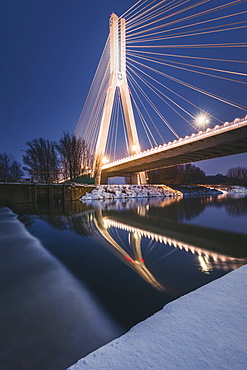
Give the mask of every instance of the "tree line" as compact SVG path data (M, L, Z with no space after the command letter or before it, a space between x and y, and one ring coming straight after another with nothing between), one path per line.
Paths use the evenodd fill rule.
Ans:
M225 175L220 174L212 175L207 176L205 172L198 167L192 164L187 164L166 168L160 169L148 172L148 182L151 184L157 184L178 185L185 184L183 185L200 184L227 184L234 185L247 186L247 167L241 167L239 166L230 168Z
M16 181L20 179L24 174L23 170L22 172L21 164L15 160L12 154L2 153L4 154L0 154L0 181Z
M24 175L23 170L27 171L31 177L33 181L50 182L58 181L59 178L68 179L72 179L88 173L92 167L93 157L90 151L90 148L83 138L78 138L73 134L65 132L58 142L42 138L37 138L27 142L27 148L23 157L24 166L22 171L20 163L15 161L13 156L5 153L0 156L0 181L14 181L19 179Z

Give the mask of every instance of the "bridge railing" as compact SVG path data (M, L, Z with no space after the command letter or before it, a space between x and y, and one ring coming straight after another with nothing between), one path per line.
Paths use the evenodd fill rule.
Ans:
M165 143L161 145L145 150L141 152L112 162L108 162L108 163L102 166L102 169L110 168L116 165L136 159L144 157L150 154L161 152L165 149L170 149L171 147L175 147L180 145L186 143L197 140L198 137L205 137L212 136L216 133L227 131L232 128L241 124L247 120L247 115L240 118L236 118L230 122L226 122L221 125L217 125L211 128L207 128L207 129L203 131L199 131L198 133L192 133L190 136L186 135L185 137L177 139L171 142Z

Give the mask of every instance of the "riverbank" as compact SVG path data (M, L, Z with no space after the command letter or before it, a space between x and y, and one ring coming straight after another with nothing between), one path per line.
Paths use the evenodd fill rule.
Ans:
M246 283L247 275L247 266L244 266L166 305L163 309L144 321L135 326L123 336L109 343L80 360L68 369L73 370L88 369L95 370L126 370L139 369L144 370L149 369L162 370L167 369L171 370L206 369L226 369L245 370L247 365L247 319L246 315L247 299Z
M86 200L104 199L117 199L140 198L163 197L177 197L185 195L218 195L224 193L220 190L209 187L203 186L182 186L175 188L170 187L165 185L98 185L91 192L87 192L87 193L79 199L82 201Z

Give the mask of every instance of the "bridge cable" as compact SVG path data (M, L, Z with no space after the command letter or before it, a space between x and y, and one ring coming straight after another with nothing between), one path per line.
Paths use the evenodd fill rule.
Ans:
M145 132L148 140L150 144L151 147L153 147L152 141L153 140L154 145L157 146L158 146L158 144L153 135L150 129L150 128L147 123L135 99L132 94L132 98L135 105L140 118ZM136 95L138 99L141 103L143 106L143 104L138 93L136 92L135 88L130 80L130 84L132 85L133 90L134 90ZM161 135L160 135L163 141L164 143L164 140ZM149 131L149 136L148 134ZM151 139L152 137L152 140Z
M137 77L147 86L148 86L151 91L152 91L163 101L176 113L186 122L191 126L198 131L200 131L183 116L170 104L163 98L159 95L162 95L167 99L169 100L175 105L183 111L188 115L194 119L196 118L177 103L162 92L156 87L150 83L142 77L135 71L130 68ZM174 135L177 137L179 136Z
M173 21L168 23L164 23L151 28L147 29L147 26L161 21L188 10L193 8L199 5L201 5L201 2L197 3L172 14L149 23L139 27L133 30L127 30L126 34L127 34L131 31L131 32L136 32L132 36L138 35L150 31L170 26L171 25L196 18L201 16L230 7L246 1L247 0L238 0L230 3L224 4L221 5L214 8L212 8L202 11L203 12L193 14ZM136 33L137 30L142 29L140 28L145 28L144 30L137 32ZM207 1L205 2L209 1L211 0L205 0Z
M194 23L190 23L190 24L177 27L165 30L150 33L150 35L154 36L155 35L169 33L169 32L187 28L196 26L202 24L217 21L227 18L245 14L247 11L240 11L242 12L228 14L220 17L215 18L202 21ZM130 35L126 37L126 40L138 40L147 36L146 34L144 35L135 36L130 34ZM222 26L213 26L216 27L222 27L225 25L220 25ZM166 24L166 28L168 25L170 24ZM244 22L246 21L242 21L241 23Z
M164 139L158 129L154 122L145 105L141 99L139 99L145 112L148 117L150 121L153 125L156 131L164 144ZM142 92L143 91L140 86L137 82L130 73L128 76L130 80L130 82L134 88L133 84L134 82L141 93L142 93L147 102L149 103L149 102L146 98L146 97ZM132 79L133 82L131 82Z
M247 82L232 79L221 76L214 75L204 72L191 69L171 64L172 63L180 64L193 67L204 69L213 70L226 73L230 73L244 76L247 76L247 74L246 73L242 73L213 69L205 67L198 66L186 64L184 63L175 62L167 61L165 60L161 62L159 58L155 58L151 59L146 57L143 57L135 53L136 54L129 53L129 55L130 55L143 60L149 61L167 66L174 68L176 68L187 71L204 75L229 81L243 84L247 84Z
M150 105L161 119L166 125L174 135L178 138L179 138L179 136L173 128L168 122L166 119L157 108L145 92L140 88L142 92L143 95L146 99Z
M247 110L247 107L240 105L235 104L237 103L231 102L232 101L220 97L215 94L209 92L205 90L199 88L193 85L179 79L171 76L165 73L153 68L143 64L137 61L133 61L136 63L141 66L153 71L161 75L170 79L171 80L190 88L203 94L208 96L225 103L235 107L242 110Z

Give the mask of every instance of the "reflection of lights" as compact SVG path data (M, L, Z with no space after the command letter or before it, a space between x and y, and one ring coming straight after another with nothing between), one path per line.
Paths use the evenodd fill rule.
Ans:
M210 262L208 257L206 255L202 256L203 255L198 255L198 261L200 266L200 270L206 274L209 274L212 270L212 266Z
M134 232L133 235L136 240L140 240L140 235L136 232Z
M224 269L227 271L231 269L235 269L243 264L243 260L214 253L208 250L203 250L197 247L174 239L168 238L162 235L153 233L142 229L137 228L118 222L108 219L104 219L104 223L106 223L108 228L112 227L124 230L128 232L132 232L134 234L134 238L139 237L137 238L145 237L149 239L158 241L161 243L167 244L176 248L199 255L197 256L201 271L209 274L214 268ZM132 262L136 263L136 261L130 260L128 261ZM140 261L145 262L141 258Z
M130 262L134 262L132 259L124 256L125 259Z
M103 225L104 229L108 229L110 226L108 222L107 223L107 219L104 219L103 221Z

